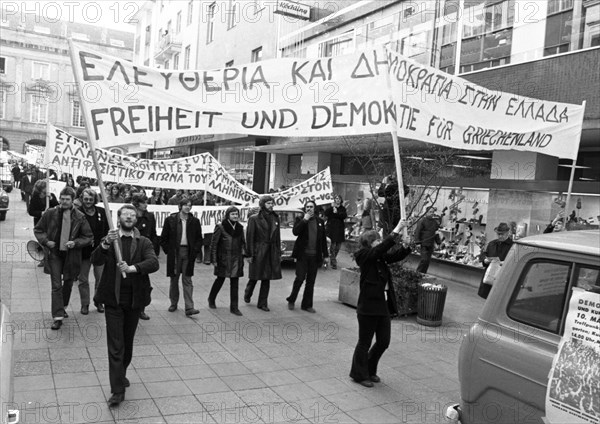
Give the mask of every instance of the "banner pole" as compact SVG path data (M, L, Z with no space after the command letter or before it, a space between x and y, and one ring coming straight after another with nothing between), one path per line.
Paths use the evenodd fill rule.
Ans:
M50 198L51 195L50 190L50 175L49 177L50 168L48 163L46 163L46 196L46 203L45 210L49 210ZM45 159L50 157L49 156L47 150L47 146L49 146L49 132L50 124L48 123L47 122L46 141L45 158Z
M391 132L397 178L400 210L401 220L406 220L406 210L404 192L404 185L403 181L401 160L397 132L397 123L395 120L391 120ZM388 65L388 68L386 72L386 78L389 96L389 101L393 102L390 72L389 65L389 56L387 61ZM406 226L403 230L403 235L406 240L408 233ZM387 55L387 47L386 49L386 57Z
M571 197L572 190L574 179L576 167L577 157L572 160L572 164L568 188L566 201L565 208L565 220L564 224L566 224L566 220L568 215L569 204ZM583 108L581 124L578 138L577 139L578 151L580 144L584 118L585 114L586 102L585 99L582 103Z
M98 182L100 192L107 217L109 228L111 230L115 229L109 204L99 165L95 148L93 135L91 131L90 125L87 121L85 126L92 159ZM80 83L84 81L83 80L78 69L76 59L74 56L74 51L72 39L70 37L68 40L70 52L69 53L73 70L78 88L80 103L84 116L90 116L87 112L87 105L83 98L82 88ZM122 262L122 255L117 239L113 243L117 262ZM125 278L126 274L123 272L121 277Z

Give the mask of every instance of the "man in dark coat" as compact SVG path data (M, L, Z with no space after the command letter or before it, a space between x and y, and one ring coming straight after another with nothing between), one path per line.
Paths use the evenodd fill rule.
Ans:
M259 213L249 218L246 236L247 252L249 265L249 280L245 291L244 302L249 303L258 280L261 280L261 284L257 306L261 310L268 312L268 296L270 288L270 281L281 279L281 243L279 217L273 210L274 204L274 197L267 195L260 198L259 203L260 209Z
M89 312L90 296L89 277L89 273L91 266L91 254L94 249L99 246L101 241L107 234L109 230L109 225L105 209L95 205L98 201L98 195L93 189L87 188L81 192L81 204L80 211L83 213L89 224L93 234L93 243L82 250L82 263L80 272L78 278L78 285L81 301L81 313L86 316ZM97 290L103 270L101 266L94 266L93 271L95 280L94 291L94 296ZM105 312L102 304L95 304L99 313Z
M154 214L147 210L148 203L148 199L145 193L141 192L133 194L131 202L136 209L137 213L137 220L135 226L139 230L141 235L149 239L153 245L155 253L158 257L160 249L159 239L156 230L156 220ZM140 312L140 319L145 320L149 320L150 318L145 312L145 305Z
M293 233L297 238L293 248L292 257L296 259L296 277L294 281L292 291L287 300L289 309L293 311L294 305L302 285L306 278L306 283L301 305L301 309L312 313L316 312L313 306L313 298L315 281L318 269L323 263L327 261L328 254L324 223L322 219L316 216L315 212L317 207L314 201L310 200L305 203L304 209L305 215L301 218L297 218L294 224Z
M385 236L389 234L392 228L397 224L401 217L399 198L399 187L396 175L392 174L384 178L378 190L378 197L384 197L385 201L381 208L379 219L379 225L383 230L383 235ZM408 186L403 185L404 197L408 196L410 190Z
M186 316L192 316L200 312L194 308L193 295L193 285L191 277L193 276L196 257L202 254L203 236L200 221L191 214L192 202L186 197L179 202L179 213L173 213L165 220L159 243L167 257L167 275L170 279L170 286L169 295L171 306L167 309L173 313L177 308L179 297L179 278L182 274L182 282Z
M333 206L324 211L327 218L327 234L329 237L331 242L329 255L331 259L331 265L332 269L337 269L337 256L341 246L345 239L345 220L347 217L347 213L346 209L343 205L343 198L339 195L335 195Z
M29 168L26 172L21 178L20 187L22 198L26 203L28 208L30 200L32 194L35 182L37 181L34 170L33 168Z
M52 300L51 304L53 323L50 329L57 330L62 326L62 320L68 316L65 309L69 302L74 279L79 275L82 259L82 249L93 242L93 234L87 221L81 212L73 207L75 192L71 187L65 187L60 193L59 199L60 205L45 211L33 230L39 244L46 248L47 258L52 287Z
M15 162L11 170L11 172L13 175L15 188L18 188L20 183L21 175L21 170L19 165L18 162Z
M431 206L427 208L426 214L418 223L414 233L414 238L415 244L420 244L420 257L421 259L417 267L417 271L426 274L428 269L435 246L436 240L436 235L439 228L439 220L434 216L436 209Z
M135 334L139 320L139 310L150 303L151 286L147 275L159 270L159 263L150 240L142 236L135 227L136 211L132 205L124 205L118 210L119 228L110 230L106 237L92 253L91 259L93 266L104 266L103 273L94 301L105 306L105 314L109 369L109 377L112 395L108 402L110 406L117 406L124 400L125 390L130 384L126 376L127 369L131 362ZM117 241L123 261L117 262L114 244Z
M510 236L510 228L507 223L501 222L494 230L497 235L497 239L490 241L485 250L480 254L480 259L485 269L489 266L491 262L495 258L501 262L505 260L513 244L513 240ZM479 296L487 300L490 290L491 292L492 285L484 283L482 278L478 292Z
M234 206L230 206L226 211L222 223L216 225L211 241L210 252L210 260L214 267L214 275L217 277L212 286L208 299L209 308L216 309L216 298L224 282L225 278L230 278L230 312L238 316L242 316L238 306L238 289L239 277L243 277L244 257L246 249L244 231L243 226L238 222L239 218L239 209Z

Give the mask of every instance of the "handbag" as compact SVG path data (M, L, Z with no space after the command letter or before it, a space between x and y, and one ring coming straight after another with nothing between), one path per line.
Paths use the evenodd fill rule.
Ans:
M496 277L503 263L496 258L494 258L491 262L487 268L482 281L485 284L492 285L495 283Z

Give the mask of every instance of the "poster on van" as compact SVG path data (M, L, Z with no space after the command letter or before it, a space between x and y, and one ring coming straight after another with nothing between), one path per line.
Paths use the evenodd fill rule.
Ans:
M550 373L546 397L546 422L555 424L580 423L600 423L600 294L584 290L580 288L574 288L570 302L566 322L564 335L559 346L559 352L555 355Z

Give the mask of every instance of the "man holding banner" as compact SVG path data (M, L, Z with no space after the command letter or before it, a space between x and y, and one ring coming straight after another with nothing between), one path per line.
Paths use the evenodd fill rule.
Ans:
M196 257L202 254L203 239L200 221L191 214L192 201L184 197L179 203L179 213L173 213L165 220L160 241L162 249L167 256L167 275L170 279L169 297L171 304L168 310L173 313L177 308L179 297L179 277L182 276L183 292L186 316L197 315L200 311L194 308L193 295L193 285L191 277L193 276Z

